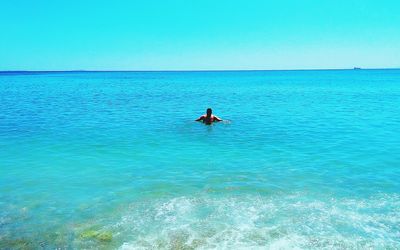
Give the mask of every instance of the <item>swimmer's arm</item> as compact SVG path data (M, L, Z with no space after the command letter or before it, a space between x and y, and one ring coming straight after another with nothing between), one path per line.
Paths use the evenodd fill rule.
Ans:
M216 116L214 116L214 119L219 122L224 120L222 120L222 119Z
M197 119L194 121L202 121L204 119L204 115L202 116L201 116Z

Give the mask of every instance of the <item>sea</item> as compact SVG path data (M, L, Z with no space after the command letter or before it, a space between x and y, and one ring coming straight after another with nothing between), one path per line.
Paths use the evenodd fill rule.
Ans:
M351 70L136 72L0 72L0 249L400 249L400 70L362 70ZM205 113L208 107L224 121L208 126L194 120Z

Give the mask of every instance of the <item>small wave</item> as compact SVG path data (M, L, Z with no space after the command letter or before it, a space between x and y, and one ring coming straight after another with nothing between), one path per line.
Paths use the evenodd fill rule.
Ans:
M180 197L167 200L150 201L132 204L129 210L113 228L120 232L121 239L125 239L119 249L208 249L212 248L225 249L231 248L272 249L325 249L396 248L400 247L399 237L400 213L400 199L399 195L374 197L369 199L353 199L307 200L300 194L283 197L265 197L257 196L235 197Z

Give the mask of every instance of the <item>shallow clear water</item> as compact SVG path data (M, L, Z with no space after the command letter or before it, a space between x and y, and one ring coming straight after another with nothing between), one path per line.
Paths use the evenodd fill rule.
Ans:
M304 248L308 249L335 248L400 248L400 70L344 70L336 71L172 72L93 72L0 74L0 248L75 248L136 249L163 248L167 249L252 248ZM209 126L192 122L210 106L216 114L229 121Z

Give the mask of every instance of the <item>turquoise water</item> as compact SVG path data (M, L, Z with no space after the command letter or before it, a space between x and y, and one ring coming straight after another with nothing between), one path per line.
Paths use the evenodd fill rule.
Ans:
M0 248L40 248L167 249L258 249L321 249L400 248L400 70L339 70L331 71L166 72L112 72L0 73ZM228 121L209 126L193 122L211 106L215 114Z

